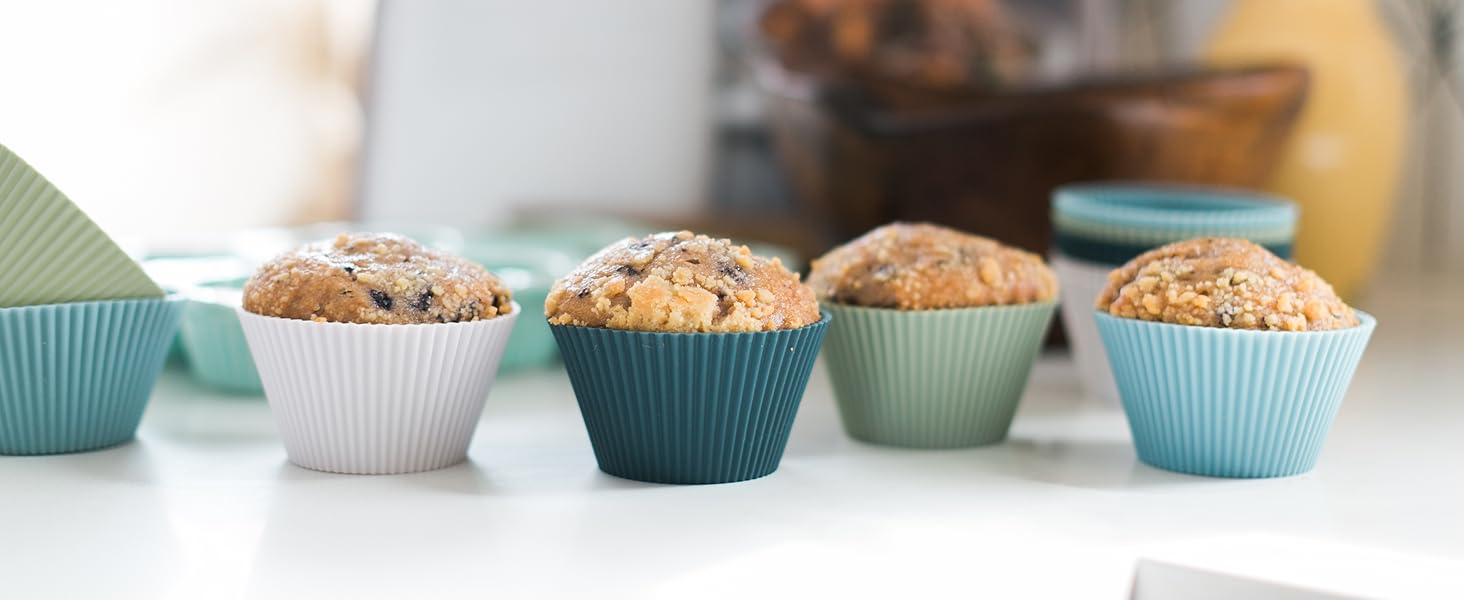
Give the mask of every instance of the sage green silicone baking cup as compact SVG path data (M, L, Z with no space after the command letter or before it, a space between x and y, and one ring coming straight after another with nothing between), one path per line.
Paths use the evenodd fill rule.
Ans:
M1004 440L1057 306L1055 302L1019 305L930 310L903 310L859 307L824 303L823 308L834 316L823 353L831 379L844 428L851 437L874 444L921 448L953 448L991 444Z
M146 299L57 304L0 309L0 455L53 454L89 450L115 445L133 438L181 314L181 299Z
M144 298L163 298L164 292L141 268L74 204L45 178L6 147L0 145L0 258L0 308L113 299Z

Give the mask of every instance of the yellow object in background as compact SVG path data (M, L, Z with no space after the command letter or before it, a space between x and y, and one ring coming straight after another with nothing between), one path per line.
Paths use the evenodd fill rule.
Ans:
M1287 60L1308 66L1312 76L1309 96L1286 152L1274 172L1268 190L1295 199L1301 206L1295 253L1296 262L1317 271L1346 298L1354 298L1367 281L1381 253L1395 201L1406 124L1405 85L1395 49L1371 0L1236 0L1205 52L1207 61L1219 67Z

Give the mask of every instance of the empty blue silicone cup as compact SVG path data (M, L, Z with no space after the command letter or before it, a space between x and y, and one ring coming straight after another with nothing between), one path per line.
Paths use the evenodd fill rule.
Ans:
M1166 470L1217 477L1254 478L1296 475L1313 469L1346 390L1377 321L1359 310L1360 324L1352 328L1327 331L1293 332L1241 330L1169 324L1116 317L1100 311L1094 313L1141 462Z
M554 325L550 327L561 351L600 469L609 474L639 481L682 484L726 483L763 477L778 469L798 408L831 318L826 312L819 322L798 329L747 333L659 333Z
M133 438L179 321L183 305L182 300L161 298L53 304L0 309L0 454L15 455L51 454L97 449L123 443Z
M184 310L179 336L185 349L189 368L194 378L209 387L232 393L263 395L263 387L237 314L238 307L242 305L242 289L248 278L204 282L185 291L188 301Z

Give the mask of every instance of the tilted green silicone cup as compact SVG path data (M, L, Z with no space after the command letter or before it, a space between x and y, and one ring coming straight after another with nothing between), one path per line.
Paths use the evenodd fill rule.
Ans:
M99 449L132 440L182 314L183 301L171 299L116 300L43 305L0 309L0 455L54 454Z
M658 483L689 484L727 483L763 477L778 469L797 411L831 316L826 313L819 322L798 329L747 333L662 333L551 325L578 401L599 466L606 473L628 479Z
M954 448L991 444L1004 440L1057 305L1054 301L1033 304L930 310L896 310L824 303L823 308L835 316L825 347L825 357L843 424L850 437L875 444L920 448Z

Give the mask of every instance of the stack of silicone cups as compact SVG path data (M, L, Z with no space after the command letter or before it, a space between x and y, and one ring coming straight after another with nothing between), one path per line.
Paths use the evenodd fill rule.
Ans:
M48 181L8 149L0 145L0 454L17 455L75 452L117 445L133 438L177 326L182 302L167 296L126 253Z
M1055 191L1052 202L1054 241L1050 262L1062 282L1061 313L1065 330L1086 394L1110 403L1117 403L1119 397L1092 311L1111 271L1147 250L1177 241L1199 237L1228 237L1249 239L1285 259L1290 259L1298 214L1296 204L1280 198L1246 190L1157 183L1092 183L1064 186Z

